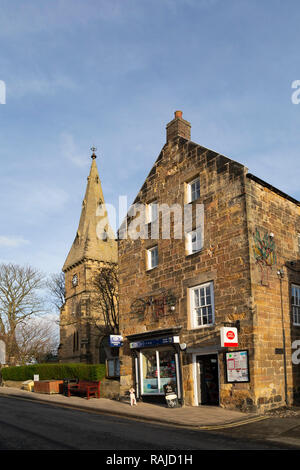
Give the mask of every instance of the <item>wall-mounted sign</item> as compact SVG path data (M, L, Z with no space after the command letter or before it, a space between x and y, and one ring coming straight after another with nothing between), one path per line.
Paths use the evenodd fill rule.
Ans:
M237 347L238 345L238 335L237 328L235 327L221 327L220 331L221 345L223 347Z
M120 335L110 335L110 346L113 347L119 347L123 346L123 337Z
M4 365L6 362L6 345L4 341L2 340L0 340L0 364Z
M234 352L226 352L225 354L226 360L225 358L226 366L226 377L227 383L245 382L249 382L250 378L249 377L249 370L248 351L238 351Z
M179 336L171 336L173 337L168 337L153 339L139 341L130 343L130 348L133 349L139 348L150 347L165 345L175 343L179 343Z

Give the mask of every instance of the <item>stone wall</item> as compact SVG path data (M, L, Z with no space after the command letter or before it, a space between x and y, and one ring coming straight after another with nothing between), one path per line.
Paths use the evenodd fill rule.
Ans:
M101 338L101 333L98 328L94 326L94 321L88 322L85 318L93 314L99 316L99 312L93 312L91 301L93 294L93 289L91 285L91 280L97 269L102 263L87 260L66 271L65 275L66 289L66 302L61 311L60 322L61 326L60 331L60 341L61 345L59 357L60 362L76 362L99 363L99 346ZM75 273L78 277L78 285L74 288L71 281ZM88 343L82 344L82 340L88 340Z
M180 341L187 344L188 350L197 347L220 346L219 329L226 322L241 321L240 346L249 350L251 360L253 355L252 311L248 235L245 198L244 175L246 170L242 165L182 138L167 142L164 147L136 199L135 202L146 203L153 200L170 205L179 204L184 207L185 202L186 183L200 175L201 196L195 203L204 205L204 246L200 252L187 256L184 239L158 239L159 265L151 271L146 270L145 251L157 242L150 240L121 240L119 244L121 330L124 337L131 334L182 325ZM208 281L214 281L215 305L215 325L207 328L191 329L189 313L189 288ZM254 394L251 383L234 386L224 383L223 354L219 354L220 378L220 405L244 408L254 401ZM174 312L169 311L164 316L157 318L149 307L142 317L132 311L131 304L140 297L157 296L163 290L171 289L176 298L176 307ZM194 405L194 386L192 370L192 354L182 352L181 356L185 404ZM132 384L132 360L127 342L121 350L121 394Z
M293 366L291 357L292 351L291 346L293 341L300 338L300 327L293 326L292 322L290 301L291 295L291 282L300 283L300 272L290 266L290 262L295 263L299 260L298 235L300 231L300 207L294 201L266 185L261 184L252 178L246 178L247 203L250 257L251 263L251 296L253 308L254 369L253 379L255 390L255 402L258 408L268 408L286 404L285 375L287 379L287 396L289 404L293 403L299 391L300 383L299 366ZM274 256L268 256L265 263L261 260L257 251L257 241L258 233L261 240L265 239L269 243L274 245ZM286 351L286 368L283 354L277 354L284 347L283 340L285 335ZM283 280L277 273L282 268L284 275Z

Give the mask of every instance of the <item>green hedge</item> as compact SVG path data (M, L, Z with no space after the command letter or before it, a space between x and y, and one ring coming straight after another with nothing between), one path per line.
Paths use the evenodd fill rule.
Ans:
M40 364L24 366L19 366L3 368L1 370L3 380L20 381L24 381L32 379L35 374L39 375L40 380L45 380L71 378L78 378L81 380L102 380L105 376L105 364L100 364L90 365L79 363L80 364L72 363L67 364Z

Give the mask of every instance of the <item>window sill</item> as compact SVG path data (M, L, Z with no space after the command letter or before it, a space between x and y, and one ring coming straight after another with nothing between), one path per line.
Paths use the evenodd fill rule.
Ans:
M189 205L200 201L201 199L201 194L198 198L192 201L188 201L183 204L188 205Z
M146 273L152 272L154 270L158 268L158 266L153 266L155 267L148 268L146 269Z
M214 323L212 324L202 325L196 326L192 326L191 325L190 330L196 331L194 330L199 330L208 328L212 328L216 326L216 324Z

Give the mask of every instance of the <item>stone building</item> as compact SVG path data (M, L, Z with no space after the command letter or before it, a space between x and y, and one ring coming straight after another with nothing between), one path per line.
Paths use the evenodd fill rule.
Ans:
M82 205L81 214L77 233L62 269L65 275L66 301L61 310L60 321L60 337L59 358L60 362L76 362L95 363L104 362L106 358L109 358L110 350L108 346L107 336L101 333L101 324L103 317L99 311L95 310L93 299L95 292L93 285L93 278L99 267L117 262L117 241L110 234L111 228L109 224L100 180L96 163L96 156L93 152L91 166L84 198Z
M123 335L124 345L120 352L121 374L121 396L134 383L138 398L145 400L163 400L165 383L172 381L181 404L197 406L203 403L244 410L262 410L296 402L300 395L300 367L297 350L300 346L300 213L299 202L248 172L244 165L190 141L190 123L183 119L181 111L177 111L174 118L167 126L167 140L134 202L137 210L129 213L120 230L119 236L120 306L120 331ZM238 346L226 347L221 343L220 334L225 326L238 334ZM130 237L130 228L134 227L139 236ZM170 238L167 228L170 219Z

